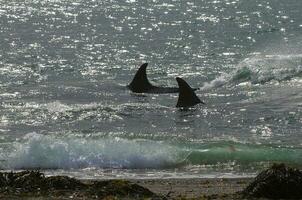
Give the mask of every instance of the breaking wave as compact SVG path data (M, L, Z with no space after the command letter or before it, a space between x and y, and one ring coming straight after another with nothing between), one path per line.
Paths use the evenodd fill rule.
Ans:
M180 143L174 144L162 141L156 141L137 139L136 140L124 139L118 137L100 138L61 138L33 133L29 133L20 140L12 143L1 144L0 165L1 169L73 169L96 168L131 169L141 169L145 168L152 169L159 169L178 168L182 166L215 165L226 163L233 162L243 165L251 163L270 162L282 162L302 165L302 149L298 148L277 147L264 145L257 145L228 142L227 141L193 144Z
M251 58L247 58L239 64L235 70L228 74L223 74L210 82L204 84L204 86L200 89L205 90L222 86L226 84L238 84L244 82L249 82L252 84L263 84L272 81L286 81L296 77L302 77L302 55L267 55L265 56L259 56Z
M73 169L93 167L106 168L164 168L177 163L178 154L175 148L156 142L141 140L132 140L122 139L117 137L113 138L100 138L96 139L76 138L69 138L61 139L34 133L29 133L24 137L22 142L14 142L9 152L0 156L3 162L4 160L2 168L25 169L31 168L56 169L60 168L65 169L73 168Z

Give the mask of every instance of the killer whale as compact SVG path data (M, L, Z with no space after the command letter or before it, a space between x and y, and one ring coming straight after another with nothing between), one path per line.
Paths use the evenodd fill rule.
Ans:
M183 108L191 107L197 104L201 103L202 104L206 104L198 98L194 91L195 90L191 88L188 83L181 78L177 77L176 80L178 84L179 88L179 93L178 100L176 106L176 107Z
M158 94L163 93L179 93L178 100L176 106L176 107L183 108L191 107L199 103L204 104L197 96L194 91L198 89L196 88L191 88L186 81L185 81L181 78L177 77L176 80L178 84L179 88L171 87L160 87L152 85L149 81L147 77L146 70L148 63L144 63L139 68L130 84L126 86L133 92L138 93L154 93Z
M157 94L164 93L175 93L179 92L179 88L173 87L160 87L152 85L149 81L147 77L146 70L148 63L143 63L145 64L142 64L136 73L133 79L129 85L127 86L132 92L139 93L153 93Z

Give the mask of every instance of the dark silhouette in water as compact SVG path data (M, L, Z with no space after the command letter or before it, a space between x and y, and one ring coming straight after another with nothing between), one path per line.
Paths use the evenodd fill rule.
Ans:
M196 95L194 91L198 89L192 88L182 79L178 77L176 79L178 83L179 88L171 87L163 87L153 86L149 81L147 77L146 70L148 63L145 63L140 66L133 79L129 85L127 86L132 92L139 93L153 93L157 94L166 93L175 93L179 92L179 96L178 101L176 107L190 107L200 103L204 104Z
M146 70L148 63L143 63L145 64L142 64L136 73L132 81L128 86L128 87L132 92L139 93L153 93L157 94L164 93L177 93L179 90L179 88L171 87L162 87L154 86L149 82L147 77Z
M178 100L176 106L177 107L190 107L200 103L202 104L206 104L200 100L197 96L194 91L187 83L187 82L182 79L178 77L177 76L176 80L179 86L179 95Z

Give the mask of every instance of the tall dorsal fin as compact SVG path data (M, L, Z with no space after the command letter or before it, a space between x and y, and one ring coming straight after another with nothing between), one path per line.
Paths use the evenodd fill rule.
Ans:
M129 85L130 90L134 92L141 93L146 92L154 87L154 85L153 87L149 81L148 81L147 77L146 70L148 63L143 63L145 64L142 64L136 73L132 81Z
M190 107L200 103L204 104L196 95L194 91L187 83L187 82L182 79L178 77L176 79L178 83L179 87L179 95L176 107Z

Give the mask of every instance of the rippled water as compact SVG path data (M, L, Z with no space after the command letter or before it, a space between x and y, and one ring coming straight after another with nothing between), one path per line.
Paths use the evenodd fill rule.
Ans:
M232 0L214 1L210 0L192 1L170 0L137 1L101 0L28 1L22 2L13 0L0 2L0 167L5 170L39 168L51 173L67 174L85 178L93 177L106 178L124 177L137 178L147 177L246 176L253 174L264 166L276 161L302 166L302 112L302 18L300 12L302 5L301 0ZM156 95L152 94L132 94L126 87L140 65L145 62L149 63L147 71L149 78L154 85L176 86L175 76L183 77L193 87L200 87L196 94L206 103L185 111L175 108L177 94Z

